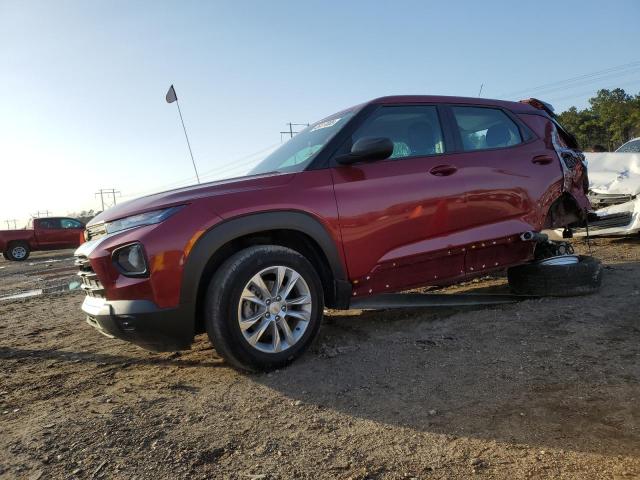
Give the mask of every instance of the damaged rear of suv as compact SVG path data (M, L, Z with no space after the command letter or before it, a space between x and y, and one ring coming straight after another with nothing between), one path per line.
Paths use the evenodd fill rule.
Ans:
M583 269L590 268L583 259L572 255L567 244L549 242L542 229L571 228L584 224L589 208L586 165L573 137L558 124L548 104L532 99L518 103L476 98L428 96L383 97L338 113L313 124L260 162L247 176L147 196L117 206L99 215L86 227L86 242L75 253L87 296L82 307L90 324L108 336L120 338L153 350L189 349L195 334L206 332L219 354L236 367L255 370L282 367L301 354L317 335L324 308L348 309L353 299L431 285L444 286L496 271L539 265L572 261Z

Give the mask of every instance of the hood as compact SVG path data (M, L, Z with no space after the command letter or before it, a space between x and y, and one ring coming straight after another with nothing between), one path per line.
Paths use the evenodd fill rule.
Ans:
M585 153L588 167L588 174L590 182L590 190L597 193L632 195L640 194L640 153Z
M101 213L92 219L87 225L88 226L103 222L107 222L150 211L190 203L199 199L226 194L232 192L251 191L279 186L283 185L291 181L295 173L274 173L239 177L185 187L153 194L121 203Z

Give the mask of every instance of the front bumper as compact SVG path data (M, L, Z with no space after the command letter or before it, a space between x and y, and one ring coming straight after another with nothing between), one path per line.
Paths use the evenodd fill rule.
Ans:
M596 213L600 220L589 223L589 236L617 236L634 235L640 232L640 197L633 198L633 200L599 209ZM574 236L583 237L587 234L585 227L575 231Z
M146 300L123 300L109 301L100 297L87 296L82 305L82 310L87 316L87 322L103 334L111 338L120 338L152 351L172 351L189 349L194 336L189 328L185 328L192 320L183 308L160 309L153 302Z

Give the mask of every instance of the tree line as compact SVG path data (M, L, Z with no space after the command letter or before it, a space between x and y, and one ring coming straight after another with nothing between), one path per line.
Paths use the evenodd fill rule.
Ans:
M572 107L558 115L558 121L570 132L576 137L580 146L584 150L589 150L595 145L603 145L607 151L613 151L621 145L631 139L640 136L640 94L632 95L626 93L624 89L617 88L612 90L604 89L599 90L595 96L589 99L589 107L578 111L577 107Z

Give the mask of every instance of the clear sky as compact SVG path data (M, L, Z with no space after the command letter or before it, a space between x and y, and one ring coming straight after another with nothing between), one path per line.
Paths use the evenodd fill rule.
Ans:
M286 122L309 122L368 99L389 94L434 94L476 96L484 83L482 96L517 99L535 94L562 110L571 105L583 106L597 88L620 86L634 93L640 92L640 65L633 65L543 89L536 87L640 61L640 1L428 1L199 1L0 1L0 228L7 218L25 220L32 212L48 210L57 215L100 206L94 194L102 187L121 190L122 199L195 181L176 107L163 99L169 84L175 84L198 166L208 180L243 173L257 157L252 154L279 143Z

